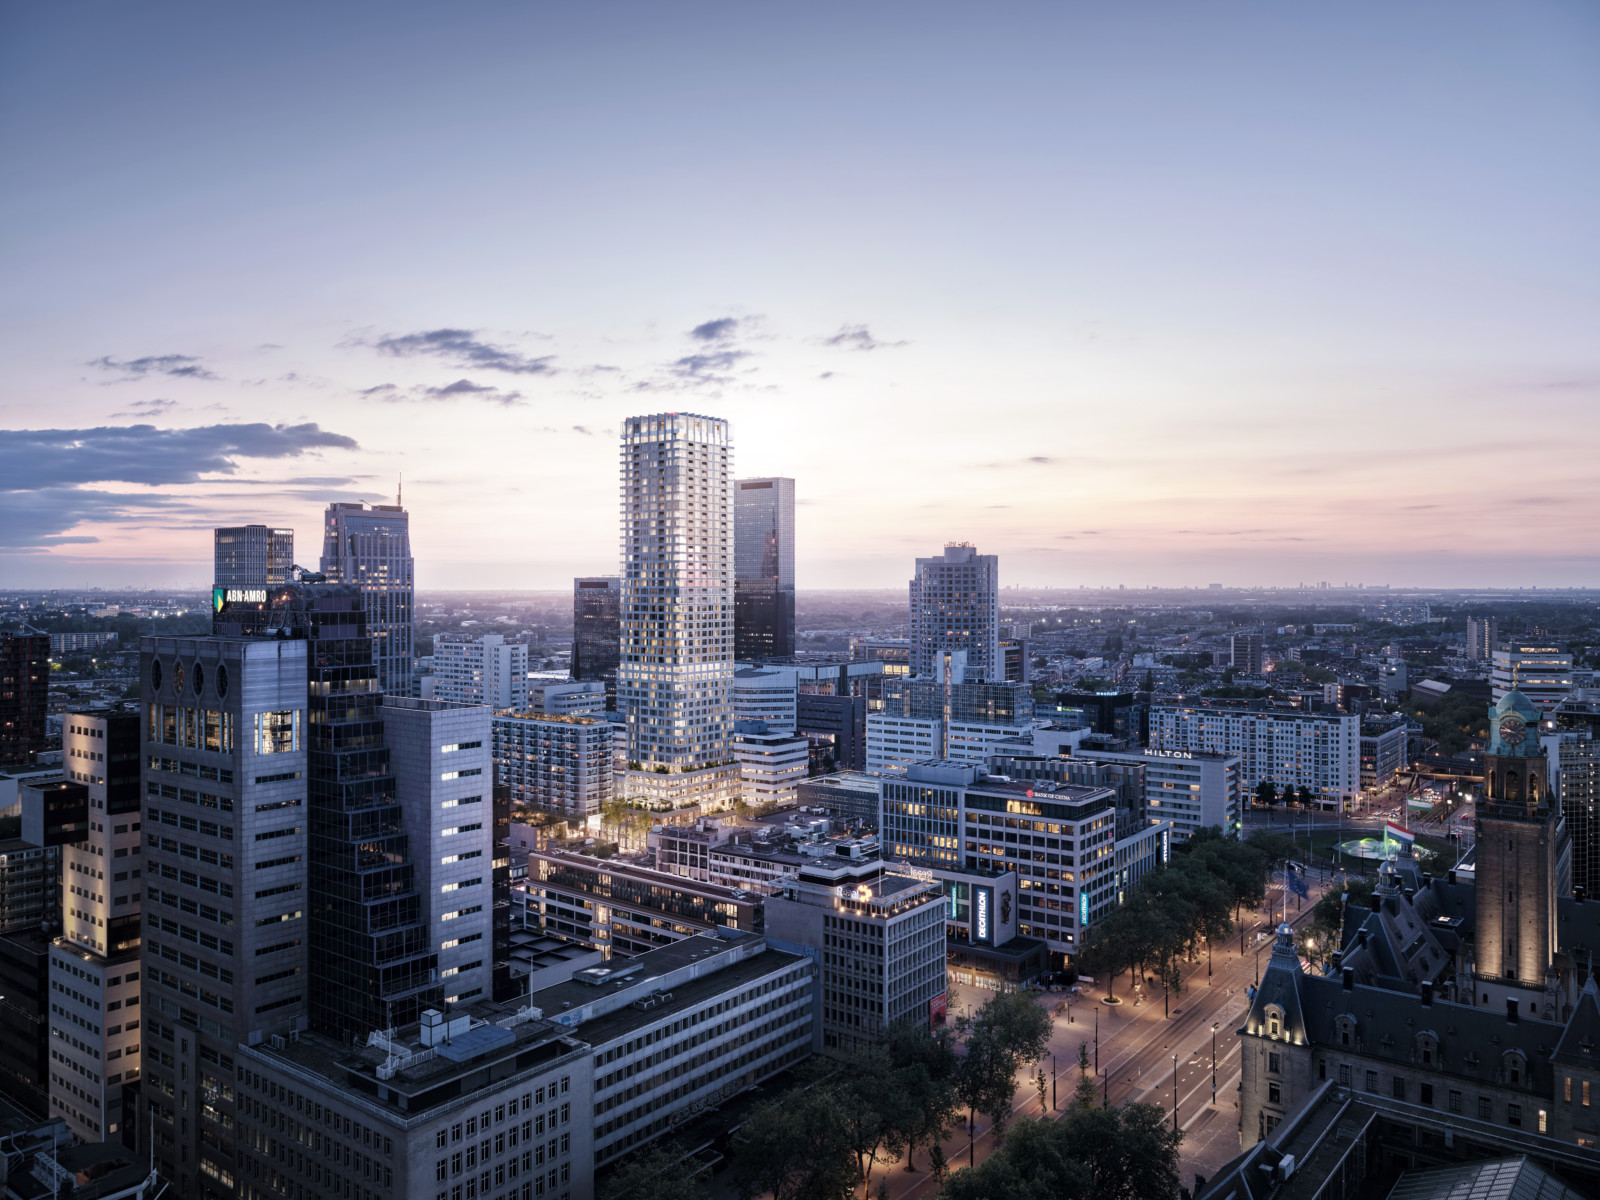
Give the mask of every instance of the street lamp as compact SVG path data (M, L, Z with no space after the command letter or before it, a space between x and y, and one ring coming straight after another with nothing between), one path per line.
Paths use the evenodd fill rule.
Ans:
M1057 1095L1057 1056L1055 1052L1052 1052L1051 1106L1053 1112L1058 1108Z
M1211 1026L1211 1056L1212 1060L1211 1079L1212 1104L1215 1105L1216 1101L1217 1071L1216 1048L1216 1034L1219 1027L1219 1022L1213 1022Z
M1095 1012L1094 1054L1094 1064L1096 1074L1099 1074L1098 1057L1098 1021L1099 1009L1097 1005Z
M1178 1093L1178 1056L1176 1052L1171 1055L1174 1073L1173 1084L1174 1105L1173 1120L1173 1127L1175 1134L1178 1130L1178 1106L1179 1102Z

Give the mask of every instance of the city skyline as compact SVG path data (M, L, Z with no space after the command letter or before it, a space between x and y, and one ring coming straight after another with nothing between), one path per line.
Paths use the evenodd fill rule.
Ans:
M0 570L13 586L206 584L206 529L247 521L297 529L305 546L329 501L392 502L402 475L424 572L418 585L563 589L574 576L616 572L611 444L628 413L677 408L729 419L741 448L738 474L800 480L797 574L804 587L895 587L926 546L967 539L1003 557L1009 582L1057 585L1291 584L1302 579L1431 586L1600 584L1596 482L1582 464L1600 448L1596 209L1600 171L1569 147L1593 143L1600 117L1590 71L1600 22L1572 6L1468 4L1263 14L1244 5L1144 16L1019 5L980 24L958 7L851 14L845 39L825 8L793 13L628 9L628 18L490 4L466 15L401 4L385 23L288 4L266 21L160 3L80 23L70 6L12 12L1 144L18 169L7 192L6 380L0 388ZM1534 521L1559 523L1560 541L1526 536Z

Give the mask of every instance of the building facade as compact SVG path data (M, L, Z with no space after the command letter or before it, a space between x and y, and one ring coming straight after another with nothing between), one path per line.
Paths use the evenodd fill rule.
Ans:
M1476 618L1470 617L1466 621L1465 657L1468 661L1481 662L1489 662L1498 643L1497 620L1491 617Z
M1183 705L1153 705L1150 720L1150 748L1167 751L1201 751L1238 756L1243 764L1242 785L1251 792L1265 779L1281 790L1282 786L1309 787L1319 807L1333 809L1350 802L1360 791L1360 717L1352 714L1314 713L1276 709L1212 708Z
M675 413L627 418L622 427L623 590L622 655L618 678L618 701L628 723L628 763L622 794L657 808L697 807L706 812L726 807L737 796L738 772L727 747L732 731L731 687L734 670L733 605L733 496L731 435L727 421L693 414Z
M806 865L767 900L767 933L772 944L805 955L816 964L819 1049L842 1056L880 1042L894 1023L943 1024L946 1016L946 975L945 900L942 886L924 873L896 868L883 862L830 859Z
M588 823L615 794L612 726L601 717L527 713L504 713L495 715L492 724L493 759L497 778L510 787L512 803L562 815L569 819Z
M414 654L414 565L409 538L409 514L399 504L367 506L359 502L333 502L326 508L321 570L329 582L358 586L363 597L368 634L372 640L379 687L385 694L410 695L412 686Z
M740 770L741 797L746 804L756 807L791 807L795 805L797 785L808 776L810 761L810 742L806 737L772 730L762 721L736 721L731 750Z
M436 639L434 655L434 698L458 704L486 705L495 710L522 709L528 705L528 647L520 643L506 643L502 634L488 634L477 637L466 635L443 635Z
M1005 668L999 644L998 556L978 554L975 548L965 543L948 545L941 556L917 559L909 590L910 620L910 668L913 675L933 678L938 653L952 651L964 653L968 676L976 681L1005 682Z
M1263 674L1265 664L1264 655L1264 641L1261 634L1249 633L1232 634L1230 664L1234 670L1253 675Z
M790 734L796 731L798 692L795 669L781 667L741 667L735 671L732 691L734 719L738 721L759 721L765 723L772 732Z
M50 635L27 628L0 631L0 765L30 766L46 743L46 722L50 665Z
M735 656L741 660L788 659L795 656L795 549L794 526L795 500L794 479L773 477L736 480L734 496L735 582Z
M1361 788L1368 789L1385 787L1407 764L1408 732L1403 724L1385 725L1364 721L1361 727L1360 744Z
M622 578L615 576L578 577L574 581L574 636L572 648L571 671L574 680L603 682L607 699L605 707L614 710L617 704L617 674L621 653Z
M294 531L260 525L214 529L214 560L213 587L227 590L249 590L264 591L290 581L294 559Z
M1497 704L1515 689L1543 712L1551 710L1571 694L1574 687L1572 654L1563 652L1558 645L1513 640L1493 650L1491 662L1491 700Z

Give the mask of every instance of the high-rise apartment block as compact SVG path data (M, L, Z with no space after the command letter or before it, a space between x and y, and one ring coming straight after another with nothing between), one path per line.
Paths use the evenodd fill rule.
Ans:
M491 709L487 706L386 696L380 711L397 797L402 811L431 954L437 954L437 967L446 1005L492 997L492 874L495 855L492 807Z
M1466 622L1465 657L1470 661L1490 661L1498 642L1497 620L1492 617L1475 618L1470 616Z
M411 695L414 657L414 567L409 538L409 515L399 504L367 506L359 502L333 502L326 509L321 570L328 581L358 586L364 601L366 625L373 643L379 688L386 694Z
M1243 764L1242 785L1251 792L1265 779L1278 789L1308 787L1318 806L1333 809L1357 796L1361 790L1360 715L1230 707L1209 708L1180 705L1154 705L1150 715L1150 749L1171 752L1203 751L1239 757Z
M44 749L50 663L50 635L24 626L0 630L0 765L28 766L34 763L39 750Z
M796 729L798 692L795 669L786 667L742 667L735 671L732 694L735 720L764 722L772 732L791 733Z
M762 721L736 721L730 748L740 770L742 800L753 806L792 807L796 802L796 787L809 774L810 744L806 737L771 729Z
M615 710L617 702L617 674L621 653L622 578L615 576L578 577L574 581L574 637L572 646L571 673L574 680L602 682L605 687L608 709Z
M585 823L615 796L612 726L603 716L508 712L496 714L492 724L493 758L497 781L509 786L512 803L559 815Z
M740 660L791 659L795 651L795 613L794 532L795 496L794 479L774 477L737 480L735 494L735 653Z
M939 678L887 676L882 683L878 707L866 714L866 770L872 774L898 773L913 763L935 759L959 759L981 763L998 744L1030 734L1034 724L1034 701L1027 685L974 679L965 670L963 652L942 652L938 657Z
M140 1009L141 941L140 916L144 891L141 821L141 717L137 711L68 712L63 719L63 756L71 777L87 790L83 837L62 843L62 934L52 947L51 972L65 987L53 988L51 1106L85 1142L112 1139L134 1114L123 1111L125 1085L140 1079L141 1015Z
M1536 643L1512 639L1503 646L1496 646L1491 655L1491 700L1497 705L1512 691L1519 692L1543 712L1551 710L1571 694L1574 688L1573 656L1548 642Z
M1231 636L1231 651L1230 664L1234 670L1250 674L1262 674L1264 670L1264 644L1262 635L1254 633L1238 633Z
M733 615L732 446L727 421L684 412L631 417L622 424L623 587L622 656L618 679L618 705L626 711L629 765L622 790L625 796L672 808L698 806L707 812L725 807L738 795L738 770L727 749L732 730L731 689L734 668Z
M877 860L859 861L835 857L806 864L765 901L768 943L816 959L818 973L816 1003L820 1010L820 1050L846 1054L880 1042L892 1025L904 1021L924 1025L944 1022L946 995L945 898L940 884L918 873L898 870Z
M968 679L1004 682L1005 664L1000 650L998 556L980 554L968 543L947 545L942 556L917 559L915 573L909 585L910 629L910 665L913 675L932 677L936 672L936 656L944 651L964 652Z
M533 677L528 682L526 712L558 716L593 715L601 718L609 709L604 685L598 681L550 680Z
M520 709L527 704L528 676L528 647L521 643L507 643L501 634L487 634L476 637L465 635L444 635L435 640L434 698L459 704L486 705L495 710Z
M214 530L214 558L213 587L225 590L266 591L289 581L294 563L294 530L247 524L239 527L219 527Z

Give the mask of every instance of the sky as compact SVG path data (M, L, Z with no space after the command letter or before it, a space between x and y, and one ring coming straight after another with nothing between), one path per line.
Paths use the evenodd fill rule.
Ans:
M693 410L732 421L737 473L797 479L799 587L903 587L913 558L960 539L1002 556L1002 583L1051 586L1354 583L1432 586L1600 586L1600 9L1586 0L1300 3L533 3L0 2L0 587L208 585L212 526L253 521L296 528L298 560L314 568L328 500L392 501L402 475L420 588L558 588L618 565L618 423L632 413Z

